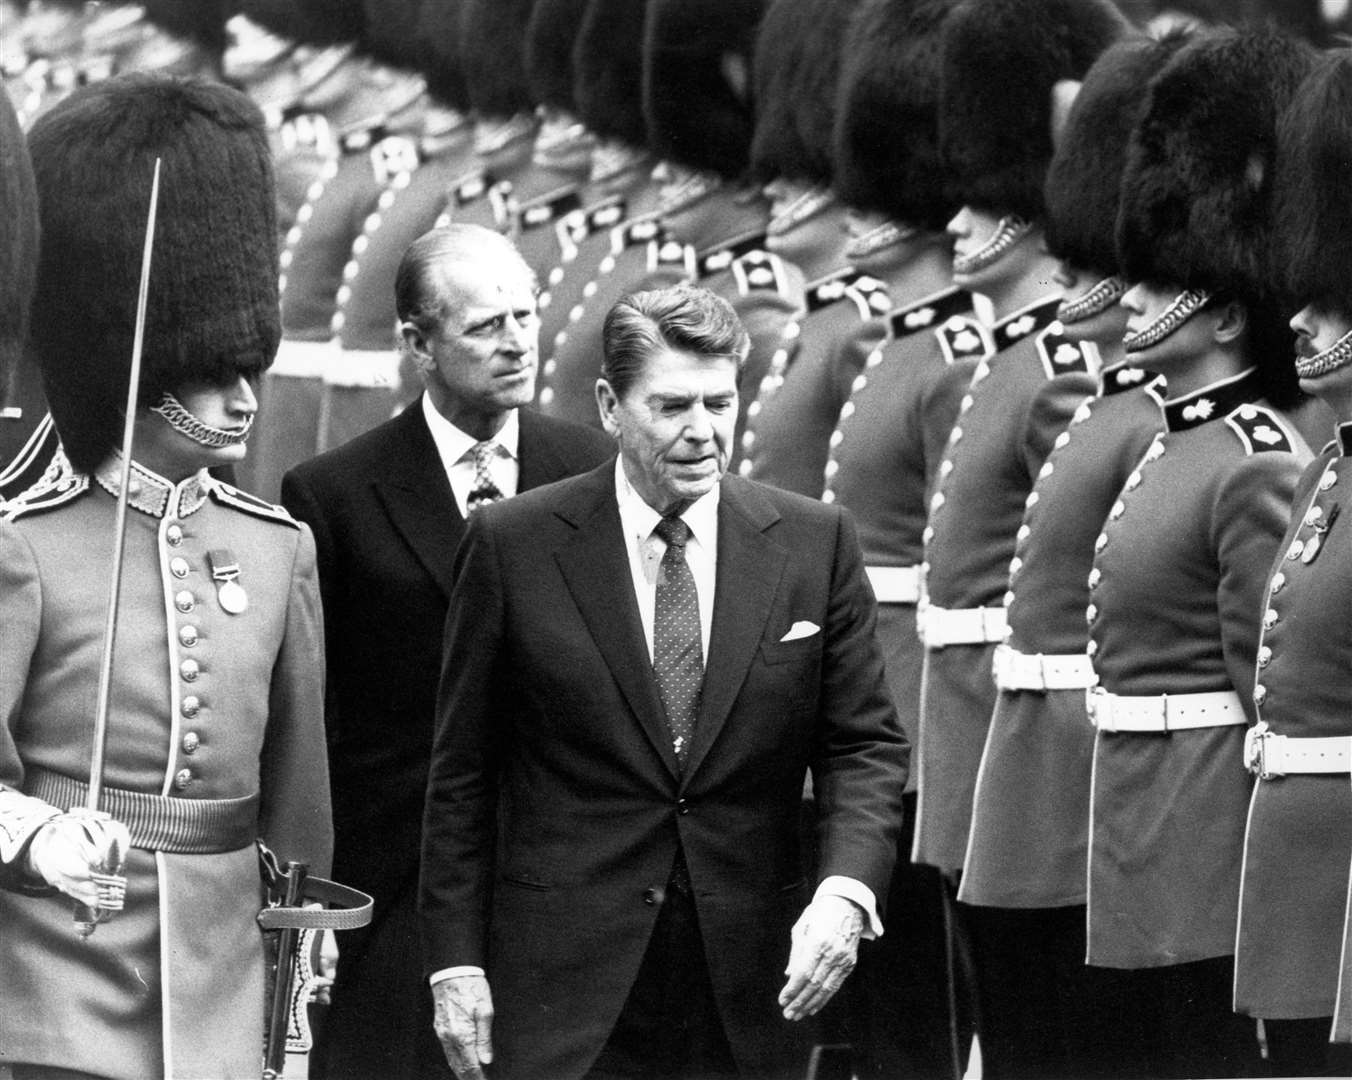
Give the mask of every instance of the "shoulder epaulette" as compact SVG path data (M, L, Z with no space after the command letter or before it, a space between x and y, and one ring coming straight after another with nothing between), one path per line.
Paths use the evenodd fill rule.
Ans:
M299 528L299 524L284 507L273 504L221 481L215 480L209 486L210 493L217 501L258 517Z
M650 274L665 268L669 270L679 268L685 278L694 278L697 261L695 249L663 234L661 238L649 242L647 252L647 270Z
M617 225L611 232L611 254L618 256L627 248L661 239L664 234L656 217L644 217Z
M790 293L789 276L782 260L778 255L764 251L752 251L737 258L732 265L732 270L740 295L744 297L754 293L762 292L786 297Z
M847 287L849 293L856 303L861 317L866 320L886 315L891 309L890 293L886 282L866 274L861 274Z
M90 489L89 475L68 471L60 471L45 476L30 488L6 502L0 502L0 516L8 520L13 520L51 510L77 499Z
M866 275L852 267L846 267L823 278L819 278L807 285L805 295L806 310L810 314L832 305L847 297L852 286Z
M1066 335L1061 323L1057 320L1042 330L1036 337L1038 352L1048 378L1071 373L1089 373L1089 365L1083 349Z
M603 230L612 228L623 221L627 209L625 199L617 197L613 200L594 207L588 210L574 209L564 215L557 225L562 237L574 244L579 244L588 237Z
M979 360L991 357L996 350L989 329L973 317L962 315L953 315L933 332L947 364L965 360Z
M751 252L765 249L766 236L763 232L731 241L700 257L698 264L698 277L702 279L729 269L736 259Z
M515 220L522 230L531 229L546 225L580 208L581 203L577 191L570 191L554 198L521 204L513 204Z
M1283 422L1274 411L1263 406L1247 403L1234 408L1225 418L1225 422L1238 437L1249 455L1269 451L1293 452L1295 448L1293 441Z
M894 311L889 315L889 332L892 339L898 339L941 324L954 315L968 315L972 310L971 294L964 289L949 288L940 293Z

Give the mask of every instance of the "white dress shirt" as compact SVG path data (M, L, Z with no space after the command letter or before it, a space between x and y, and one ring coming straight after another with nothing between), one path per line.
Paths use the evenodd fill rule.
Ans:
M422 411L452 490L453 496L462 516L468 516L468 498L476 483L473 449L479 440L463 431L440 414L425 391L422 396ZM517 494L520 471L519 458L519 443L520 427L518 409L508 411L505 424L492 438L497 450L489 468L491 479L505 498Z

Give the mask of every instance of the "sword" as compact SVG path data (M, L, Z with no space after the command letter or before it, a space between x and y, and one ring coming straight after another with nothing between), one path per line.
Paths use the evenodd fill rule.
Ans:
M137 406L153 242L156 222L161 161L157 157L154 167L140 276L122 442L118 493L116 500L112 570L99 675L88 790L85 806L77 809L84 816L109 818L99 808L102 788L110 703L112 666L125 546L125 531L133 440ZM104 896L93 909L79 902L75 906L74 919L77 932L83 938L89 938L96 926L121 908L125 882L118 886L116 879L121 877L125 853L115 844L105 854L94 876ZM106 885L99 877L111 879Z

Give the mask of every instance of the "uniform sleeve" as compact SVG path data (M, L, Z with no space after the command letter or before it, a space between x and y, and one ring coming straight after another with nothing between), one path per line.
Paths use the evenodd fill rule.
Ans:
M260 835L282 861L292 860L308 862L311 873L326 876L331 869L333 838L327 759L323 720L324 646L314 542L309 527L302 524L295 551L284 638L273 668L268 721L260 765Z
M1084 401L1096 393L1096 379L1085 373L1058 375L1046 381L1032 400L1025 429L1025 440L1022 452L1029 477L1036 477L1059 435L1066 430L1075 412Z
M485 513L473 515L456 557L454 580L444 635L444 652L424 817L419 906L426 973L463 965L486 966L487 920L495 853L500 739L509 722L499 696L510 679L504 648L504 601L493 535Z
M842 512L838 517L822 675L821 704L812 765L813 788L817 806L818 880L837 875L856 879L869 887L880 901L887 896L903 814L902 797L908 774L910 749L886 688L881 656L874 635L876 608L864 575L862 557L852 520Z
M1217 605L1226 669L1251 723L1256 719L1252 698L1256 657L1266 584L1288 524L1293 497L1302 470L1301 459L1293 453L1261 452L1244 459L1219 487L1212 513L1212 539L1219 569Z
M40 825L59 813L59 808L21 793L25 766L19 756L14 735L40 627L42 598L37 564L30 547L11 523L0 520L0 609L4 623L0 635L0 887L8 889L30 889L35 883L22 870L29 841Z
M936 472L948 448L948 441L957 419L962 399L969 387L977 365L975 361L959 361L944 365L934 374L921 397L919 415L916 420L922 441L924 479L926 494L932 492Z

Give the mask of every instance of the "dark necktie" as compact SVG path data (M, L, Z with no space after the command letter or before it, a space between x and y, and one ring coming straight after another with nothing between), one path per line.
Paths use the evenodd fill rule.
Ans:
M698 597L693 575L686 561L685 548L691 530L680 517L665 517L653 531L668 545L661 561L656 589L654 628L654 669L675 752L681 764L685 764L701 697L703 666Z
M476 443L472 449L475 478L475 483L467 498L467 510L471 513L480 506L503 499L503 495L493 481L489 469L490 463L496 455L496 444L490 440Z

